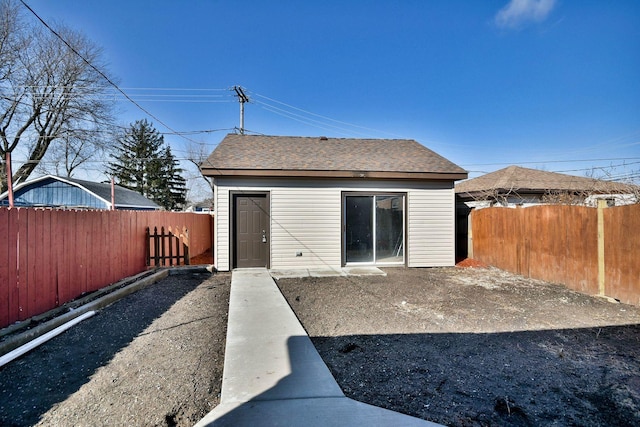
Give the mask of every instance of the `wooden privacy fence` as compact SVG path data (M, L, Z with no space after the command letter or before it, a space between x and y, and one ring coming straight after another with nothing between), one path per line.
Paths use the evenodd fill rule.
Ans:
M141 211L86 211L21 208L16 209L0 208L0 314L0 327L43 313L85 294L147 269L145 229L149 227L163 227L178 230L186 229L189 233L187 244L191 255L196 256L212 248L212 217L203 214Z
M605 295L630 304L640 305L640 231L640 204L607 208L602 205L598 208L578 206L548 205L523 208L491 208L475 210L471 212L471 241L474 258L502 269L526 276L560 284L584 293Z

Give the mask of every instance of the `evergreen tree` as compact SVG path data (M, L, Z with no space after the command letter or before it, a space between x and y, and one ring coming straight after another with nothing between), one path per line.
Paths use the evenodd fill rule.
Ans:
M160 157L161 160L158 165L159 170L158 176L160 179L156 185L153 185L153 192L152 199L169 210L174 210L183 208L186 201L186 181L181 174L185 171L179 166L179 162L172 154L170 146L166 145Z
M110 155L114 160L108 164L107 174L114 177L118 185L128 188L141 194L168 210L181 208L186 198L186 181L181 175L184 171L179 167L179 163L174 157L169 146L164 144L164 138L146 119L137 121L116 141L118 150Z

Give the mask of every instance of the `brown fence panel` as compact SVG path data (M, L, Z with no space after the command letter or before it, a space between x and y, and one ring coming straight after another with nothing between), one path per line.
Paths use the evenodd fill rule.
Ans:
M506 215L516 213L514 209L513 212L507 212L500 209L493 208L472 211L472 219L473 249L474 257L491 265L497 266L506 270L519 273L522 269L522 264L520 251L517 245L516 232L520 230L520 225L519 216L513 215L507 219Z
M565 285L573 289L589 294L599 294L598 247L598 210L592 207L551 205L516 209L506 208L492 208L473 211L471 215L474 257L491 265L519 274ZM640 205L603 208L604 228L604 295L616 298L625 303L640 305L640 263L637 257L640 251Z
M552 282L565 284L573 289L594 295L598 291L597 248L597 211L592 208L577 206L555 206L538 206L522 209L526 214L524 238L528 240L531 246L530 262L528 276Z
M593 295L598 293L598 256L597 209L586 207L571 207L572 217L566 219L570 224L573 220L572 234L568 239L568 246L569 250L567 256L571 261L566 268L567 282L573 289Z
M556 205L522 208L491 208L472 211L473 252L475 258L493 266L525 276L562 284L585 293L594 294L598 292L597 248L597 210L593 208L574 206L561 206Z
M640 305L640 204L608 208L604 210L604 245L605 283L606 295L616 298L625 303Z

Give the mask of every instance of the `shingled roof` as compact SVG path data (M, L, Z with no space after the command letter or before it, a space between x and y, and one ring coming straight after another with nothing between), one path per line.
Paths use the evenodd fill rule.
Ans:
M437 179L457 180L466 178L468 174L465 170L413 140L395 139L361 139L314 137L274 136L263 136L228 134L208 158L201 165L202 173L207 176L252 176L374 178Z
M142 195L134 191L118 185L114 185L115 199L115 206L122 209L130 207L150 209L160 209L161 207L154 202ZM111 199L111 185L108 183L101 183L71 178L65 178L55 177L62 181L67 181L94 194L104 200L110 203Z
M66 177L61 177L53 175L46 175L17 185L14 189L14 193L18 195L21 191L25 191L46 183L59 183L57 187L62 188L69 186L77 187L94 196L108 207L111 203L111 185L108 183L101 183ZM114 188L115 198L115 207L118 209L140 209L157 210L161 208L159 205L136 192L115 184ZM0 194L0 205L4 206L8 205L8 192ZM72 199L66 199L64 194L56 193L59 198L58 202L70 202ZM52 196L47 198L46 206L58 206L53 204L55 197Z
M599 194L623 194L629 192L629 185L620 183L539 170L515 166L510 166L506 168L458 183L455 188L456 194L473 197L488 192L496 192L504 195L514 192L522 194L526 193L541 194L552 192L565 192Z

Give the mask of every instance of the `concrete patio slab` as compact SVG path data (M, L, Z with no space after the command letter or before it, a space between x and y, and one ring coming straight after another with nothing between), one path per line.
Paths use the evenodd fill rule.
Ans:
M277 280L286 278L319 277L354 276L377 275L386 276L385 272L376 267L368 266L362 266L360 267L345 267L339 270L329 269L295 269L285 270L273 269L269 270L270 275Z
M269 272L271 276L277 280L285 278L294 278L309 277L309 273L308 269L304 269L284 270L271 269Z
M323 269L310 269L308 270L310 278L311 277L329 277L342 276L346 276L346 274L343 270Z
M344 267L343 270L346 275L351 276L365 276L374 275L385 276L388 274L376 267L366 266L359 266L357 267Z

